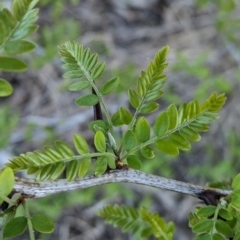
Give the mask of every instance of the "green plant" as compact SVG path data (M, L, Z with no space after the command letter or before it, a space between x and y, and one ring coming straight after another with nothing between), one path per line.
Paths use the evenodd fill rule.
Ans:
M35 46L32 42L23 40L38 29L38 26L34 24L38 17L38 9L33 9L36 4L38 0L33 1L29 0L25 0L23 1L14 1L12 7L12 14L6 7L0 11L0 30L1 34L0 39L0 54L3 56L0 56L0 70L5 71L23 71L27 69L27 65L24 61L17 58L13 55L22 54L34 50ZM0 96L7 96L11 94L13 89L11 85L4 79L0 78Z
M64 63L62 67L66 70L64 77L78 80L69 86L70 91L84 91L85 95L81 95L75 102L78 106L93 107L95 111L95 120L88 124L93 133L94 139L94 150L81 134L75 134L73 140L75 149L71 148L68 144L62 141L55 141L55 147L45 145L44 150L24 153L11 159L2 170L0 174L0 200L2 211L1 215L3 228L1 239L12 238L21 234L28 228L30 240L35 240L34 232L49 233L54 230L54 224L50 218L41 214L30 215L26 199L42 197L55 193L77 189L82 189L113 182L131 182L179 192L196 197L204 201L208 206L198 207L195 212L189 215L189 225L196 234L195 240L233 238L234 240L239 239L240 203L240 173L235 177L226 190L199 186L144 173L140 171L142 164L146 165L149 160L154 158L157 151L175 156L181 151L188 151L191 147L191 142L196 142L201 140L200 132L209 131L209 125L219 117L218 112L226 101L225 95L213 93L202 104L196 99L187 103L183 103L179 106L172 104L164 111L160 111L152 125L145 116L157 111L159 107L158 101L163 95L163 87L166 82L166 76L163 72L167 66L166 57L170 47L164 47L157 53L145 71L142 71L136 82L136 89L129 88L128 93L129 103L134 110L133 114L127 107L122 106L112 115L109 111L103 97L114 92L120 83L120 79L115 77L106 81L101 85L98 81L105 69L105 63L98 60L98 55L74 41L69 41L59 46L59 55ZM167 223L163 218L143 207L137 208L116 205L105 207L97 213L109 223L135 235L140 238L152 236L156 239L163 240L173 239L175 225L171 222ZM26 169L28 175L34 175L36 180L13 178L15 173ZM21 0L13 1L20 12L26 11L26 6L36 1L24 1L29 4L21 5ZM125 125L125 130L121 139L117 141L115 134L115 129ZM16 210L23 206L24 213L20 216L16 216ZM66 180L61 176L65 170Z

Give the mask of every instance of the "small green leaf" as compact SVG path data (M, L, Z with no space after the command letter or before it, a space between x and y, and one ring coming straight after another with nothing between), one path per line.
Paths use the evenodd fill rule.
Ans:
M69 79L77 79L81 78L84 74L81 70L77 69L75 69L73 70L68 71L62 75L64 76L62 77ZM81 89L81 90L87 88L89 85L90 87L90 83L87 81L80 81L83 82L87 82L89 83L87 87L86 87L86 83L83 83L81 86L80 84L78 85L75 83L70 86L71 88L75 88L77 87ZM70 90L73 91L78 91L76 90ZM69 64L68 65L69 67Z
M189 127L185 126L187 127L185 127L181 129L180 130L180 135L187 139L187 140L195 142L195 141L199 141L201 138L201 136L195 131Z
M159 106L159 104L154 102L150 102L150 103L143 104L140 109L140 113L144 114L148 114L153 112L157 110Z
M178 148L171 143L171 142L164 140L157 140L159 141L155 142L155 145L158 149L159 150L165 153L176 156L177 154L178 156L179 152Z
M92 69L91 74L92 79L94 80L100 77L104 71L105 69L105 64L104 62L99 64L98 64Z
M114 127L115 125L115 127L123 125L123 123L120 118L120 111L119 110L115 113L114 113L111 119L111 120L113 124Z
M102 157L98 157L95 163L95 175L98 176L103 174L107 170L108 162L108 158L104 156Z
M21 60L17 59L18 58L8 57L0 57L0 70L14 72L25 71L27 68L27 64Z
M66 158L73 157L74 155L74 153L70 146L66 143L61 141L56 141L55 143L57 151L62 155L62 157Z
M79 167L78 162L77 160L73 160L69 162L67 166L66 175L68 181L71 181L77 177L75 176L77 176Z
M156 91L152 91L146 94L148 95L145 96L145 100L148 101L155 101L159 99L163 94L163 91L159 90L154 90Z
M74 137L74 145L79 154L85 154L89 153L89 147L87 143L87 142L84 137L79 134L75 134Z
M99 101L98 95L97 97L95 94L88 94L83 96L82 96L78 98L75 102L77 105L84 106L91 106L96 105Z
M116 78L113 78L109 80L105 83L104 84L100 89L100 93L103 95L106 95L110 93L116 89L119 84L120 80L118 77L114 77Z
M44 149L45 154L53 160L56 161L60 160L62 157L61 155L57 150L50 146L45 146Z
M13 170L9 167L5 167L0 173L0 192L7 196L12 192L14 186L15 180ZM0 205L3 201L0 197Z
M210 219L204 219L200 221L193 226L192 230L194 233L198 233L207 232L211 229L212 229L214 225L214 221Z
M3 229L3 237L6 238L12 238L22 234L26 229L27 227L27 218L23 216L22 216L11 219L9 222L7 222Z
M141 148L140 152L142 156L148 159L151 159L155 157L155 153L153 149L151 147L147 146L143 148Z
M129 155L127 158L127 162L130 168L136 169L137 170L141 169L142 165L141 161L134 155Z
M212 236L212 239L210 240L226 240L226 238L222 235L218 233L214 233Z
M96 148L99 152L106 152L106 140L105 136L102 131L97 131L94 137L94 144Z
M52 167L50 174L49 172L50 178L50 180L54 180L58 178L63 172L64 171L66 166L64 162L59 162L55 163L55 164L53 168Z
M127 152L131 150L135 147L136 143L136 138L134 132L130 130L128 130L125 134L123 140L123 147Z
M11 95L13 91L13 89L10 83L9 83L4 79L0 78L0 97L5 97Z
M169 130L174 129L177 127L178 119L178 112L176 106L173 104L172 104L168 107L167 112L169 119Z
M165 112L161 112L163 113L159 114L155 121L153 128L154 132L154 134L158 137L163 137L166 133L168 129L169 125L169 118L167 113Z
M132 107L136 109L137 108L139 107L141 100L140 102L140 97L136 91L130 88L128 91L129 100Z
M91 124L90 122L88 126L89 128L90 129L94 132L99 131L97 130L101 129L107 132L109 129L109 124L106 122L102 120L94 120L96 121L92 121Z
M225 221L221 220L217 220L216 224L215 222L215 227L218 232L228 237L233 237L233 230L231 228Z
M227 210L222 208L219 210L219 214L218 212L219 216L220 216L224 219L228 220L232 220L233 219L233 215Z
M231 204L238 208L239 210L240 208L240 192L233 192L231 195Z
M203 233L201 234L200 234L193 238L193 240L213 240L211 235L207 233Z
M76 82L70 85L68 88L69 91L80 91L89 87L90 85L89 81L79 81L77 82Z
M85 176L89 170L89 169L91 165L91 159L89 158L84 158L80 161L79 166L79 170L78 174L79 178L81 178Z
M34 214L32 218L32 223L34 230L35 230L41 233L52 233L54 230L54 224L52 220L48 217L46 215L40 214Z
M121 122L126 125L129 125L130 124L132 120L132 116L129 110L123 107L120 107L119 111L120 117Z
M15 41L9 42L5 45L4 50L9 54L20 54L33 51L35 48L35 44L32 43L28 41L20 40Z
M116 163L114 158L112 157L107 157L108 162L108 166L112 169L116 169Z
M231 186L233 190L239 189L240 187L240 173L236 175L233 180Z
M35 6L38 1L38 0L25 1L21 1L16 0L12 2L14 3L13 4L12 7L14 15L18 21L21 21L24 16L27 12L27 11L31 9Z
M211 216L214 215L214 214L216 210L216 206L214 206L208 205L210 206L205 206L200 208L197 213L198 216L200 217L204 217L206 218Z
M181 135L177 133L174 133L170 135L169 140L173 145L182 150L185 150L186 151L190 149L191 147L190 143L182 136Z
M50 174L52 171L54 167L52 164L47 164L49 165L46 165L42 168L38 174L37 179L36 177L37 181L49 180L47 179L51 178Z
M205 132L209 130L209 126L206 124L199 123L196 121L194 121L190 123L189 127L195 131L198 132Z
M135 128L135 132L137 139L140 143L144 143L149 140L150 136L150 126L146 118L142 117L140 117L137 122Z

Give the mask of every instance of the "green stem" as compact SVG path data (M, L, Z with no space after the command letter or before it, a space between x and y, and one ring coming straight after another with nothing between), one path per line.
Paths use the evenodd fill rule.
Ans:
M31 220L31 217L29 212L28 207L25 201L24 200L23 205L25 212L25 216L27 217L27 221L28 225L29 233L30 240L35 240L34 232L33 227Z
M2 193L0 191L0 198L1 198L6 202L12 205L15 205L17 203L6 196Z
M94 81L91 77L88 71L86 71L86 69L80 65L80 68L83 73L84 71L84 74L87 79L90 83L95 92L98 97L104 113L110 128L110 131L113 135L113 126L110 115L108 111L105 103L102 97L102 96L94 82Z

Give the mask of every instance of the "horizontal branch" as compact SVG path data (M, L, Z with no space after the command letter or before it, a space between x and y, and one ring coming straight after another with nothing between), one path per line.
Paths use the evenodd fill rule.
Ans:
M229 195L232 192L230 191L220 189L210 188L187 183L161 177L154 175L144 173L140 171L132 170L113 170L100 176L90 176L69 182L65 179L53 181L37 182L33 180L22 178L16 178L14 189L15 192L21 193L25 195L29 198L38 198L60 192L69 191L79 189L83 189L95 186L112 183L123 182L133 183L143 185L145 185L161 189L164 189L188 195L199 198L203 200L208 204L203 197L204 193L207 193L207 195L211 195L218 199L223 196Z

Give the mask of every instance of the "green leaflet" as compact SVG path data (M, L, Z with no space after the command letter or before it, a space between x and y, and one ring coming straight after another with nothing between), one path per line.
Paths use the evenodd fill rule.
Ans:
M153 128L154 132L154 133L157 137L161 137L165 135L169 127L169 118L167 112L161 112L163 113L159 114L155 121Z
M75 103L78 105L83 106L91 106L96 105L99 101L98 95L97 97L95 94L88 94L83 96L82 96L77 99L76 99Z
M5 97L11 95L13 91L13 89L10 83L9 83L4 79L0 78L0 97Z
M104 156L100 157L98 157L95 163L95 175L98 176L103 174L107 170L108 162L108 158Z
M130 124L132 120L132 116L129 110L123 107L120 107L119 112L119 114L120 120L123 124L128 125Z
M84 74L83 72L78 69L74 70L72 70L67 72L63 74L63 77L69 79L76 79L81 78ZM83 81L81 82L73 83L73 84L69 86L69 90L72 91L77 91L82 90L90 86L90 83L87 81Z
M168 128L169 130L174 129L177 127L178 119L178 112L176 106L173 104L172 104L168 107L167 112L167 113L169 121L169 126Z
M145 117L140 117L137 122L135 128L135 132L137 140L141 143L143 143L149 140L150 138L150 126L148 122Z
M76 177L78 173L79 165L77 160L73 160L69 162L67 166L66 176L68 181L71 181L76 178Z
M59 163L55 163L54 166L49 173L50 180L55 180L60 177L63 173L66 167L65 163L63 162L57 162Z
M18 58L8 57L0 57L0 70L7 71L15 72L16 71L24 71L28 68L27 67L26 63L21 60L17 59Z
M64 142L60 141L56 141L55 143L57 150L62 156L63 157L67 158L70 157L74 156L74 153L70 146Z
M148 101L155 101L159 99L163 95L163 91L159 90L154 90L156 91L152 91L147 93L145 98L147 102Z
M111 120L113 124L114 127L115 125L115 127L123 125L123 123L120 118L120 110L119 110L115 113L114 113L111 119Z
M44 147L45 153L51 160L55 161L59 161L62 157L60 153L56 150L50 146L46 146Z
M29 10L33 8L36 4L39 1L37 0L24 0L20 1L18 0L14 0L12 7L14 15L18 21L20 21L28 11Z
M120 80L118 77L114 77L116 78L113 78L104 83L104 85L100 88L100 92L102 95L106 95L110 93L116 89L119 84Z
M147 146L142 148L141 148L140 152L142 156L148 159L151 159L155 157L155 153L153 149L151 147Z
M231 186L233 190L240 189L240 173L236 175L233 180Z
M4 50L9 54L20 54L30 52L34 50L35 48L35 44L31 43L32 42L21 40L16 40L18 41L9 42L5 45Z
M14 186L15 180L13 170L9 167L5 167L0 173L0 192L6 196L7 196L11 193ZM0 198L0 205L3 201L4 200Z
M85 154L89 153L89 147L84 137L79 134L75 134L74 137L74 143L75 147L79 154Z
M233 231L229 225L224 221L219 219L219 220L216 221L215 227L218 232L219 233L220 233L226 236L227 237L233 237Z
M240 209L240 193L238 192L233 192L231 195L231 204L235 207L239 209Z
M79 166L78 177L81 178L85 176L89 170L91 165L91 159L87 157L85 158L84 158L80 161Z
M222 217L224 219L228 220L232 220L233 219L233 215L227 210L223 208L222 207L219 211L219 213L218 213L220 217Z
M104 133L101 131L97 131L94 137L94 144L96 148L99 152L106 152L106 139Z
M93 80L94 80L100 77L103 73L105 69L105 63L103 62L104 63L100 63L94 67L91 73L91 76Z
M208 232L209 230L213 228L214 224L214 221L211 219L205 219L201 220L196 224L193 226L192 231L196 233Z
M127 160L127 162L129 166L130 167L137 170L141 169L142 164L140 160L134 155L128 155Z
M214 215L214 214L216 210L216 206L203 206L205 207L201 207L197 213L198 216L201 217L206 217L206 218L211 216Z
M116 169L116 164L115 159L111 157L107 157L108 165L108 167L112 169Z
M35 230L42 233L50 233L54 231L54 224L52 220L48 217L46 215L40 214L36 214L32 216L32 219L31 219L34 230Z
M159 104L154 102L148 102L150 103L143 104L140 108L140 113L144 114L148 114L153 112L157 110L159 106Z
M155 145L157 149L165 153L176 156L177 155L179 154L179 150L178 149L175 145L168 141L164 140L159 140L155 142Z
M181 135L177 133L174 133L170 135L169 138L168 138L171 143L178 148L182 150L186 150L185 151L190 149L191 147L190 143L182 136Z
M27 227L27 218L23 216L22 216L11 219L9 222L7 222L3 229L3 237L6 238L12 238L22 234L26 229Z
M198 133L191 128L189 127L185 127L181 129L180 128L180 132L181 136L182 136L186 139L190 141L196 142L194 141L200 141L201 137Z
M102 120L96 120L94 121L93 121L88 125L89 129L90 129L94 132L96 132L100 130L104 132L107 132L109 130L109 126L108 123Z
M49 165L46 165L42 168L40 169L36 178L37 181L42 181L47 180L50 176L50 174L53 170L54 166L51 164L47 164Z
M123 140L123 147L127 152L131 150L135 147L136 143L136 138L134 132L130 130L128 130L125 134Z
M136 109L137 108L139 107L140 103L141 102L140 97L136 91L130 88L128 91L129 100L132 107Z

